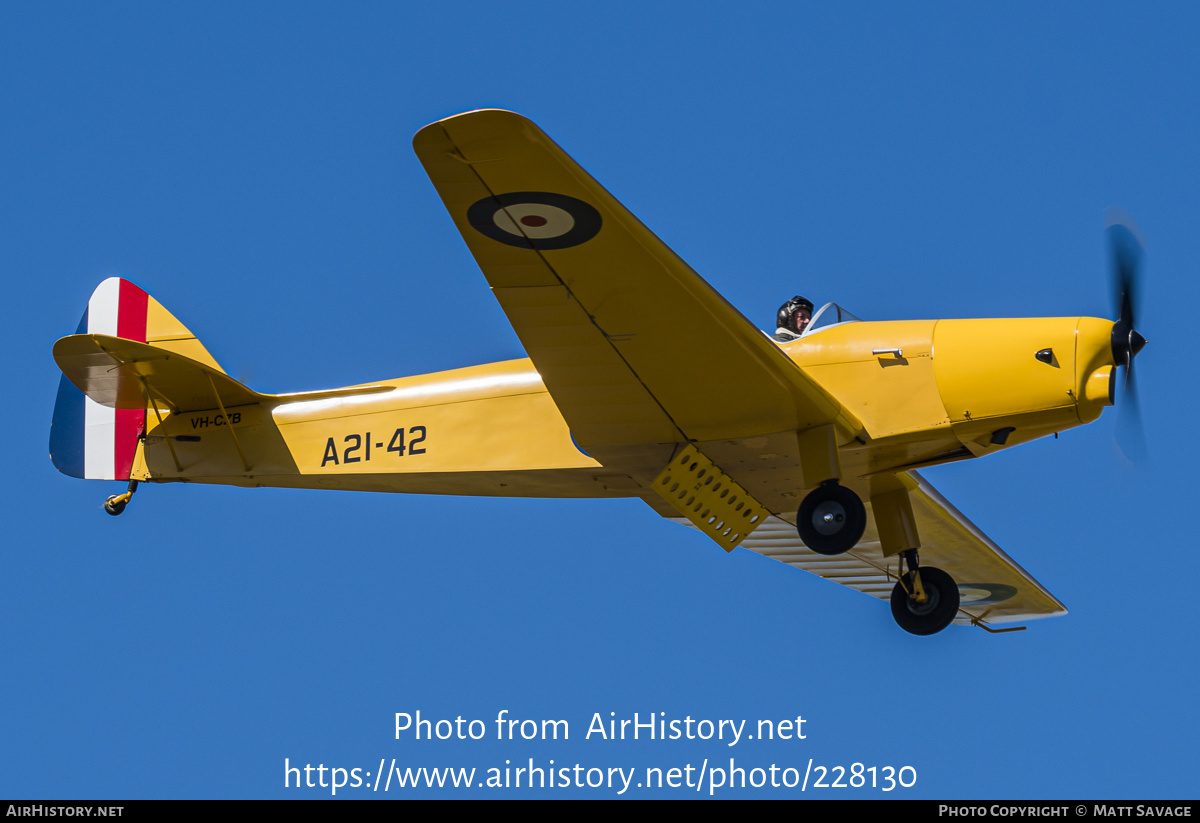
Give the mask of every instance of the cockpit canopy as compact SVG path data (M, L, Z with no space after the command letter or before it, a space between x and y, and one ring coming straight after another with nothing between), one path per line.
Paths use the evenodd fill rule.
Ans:
M816 332L833 326L851 322L858 322L862 320L832 301L823 305L814 315L800 337L806 337Z

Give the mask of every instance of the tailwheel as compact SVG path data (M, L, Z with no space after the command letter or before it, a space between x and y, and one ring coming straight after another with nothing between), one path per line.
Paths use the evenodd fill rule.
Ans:
M797 529L802 540L807 547L822 555L838 555L854 547L862 537L866 523L866 511L863 503L855 492L832 481L817 488L806 497L799 508L797 518Z
M960 601L959 590L949 574L935 567L921 567L905 574L894 588L891 597L891 609L894 618L901 628L914 635L930 635L939 632L950 625L957 613ZM916 574L920 576L920 586L916 584ZM921 594L925 597L921 603Z
M114 516L120 515L124 511L126 506L131 500L134 493L137 489L138 481L134 480L130 480L129 485L126 492L120 495L110 495L106 500L104 504L104 509L107 514Z

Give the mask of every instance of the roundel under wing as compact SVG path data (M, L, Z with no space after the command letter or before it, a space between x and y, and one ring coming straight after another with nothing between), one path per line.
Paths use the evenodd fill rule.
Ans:
M540 250L557 250L579 245L591 239L599 232L602 222L599 212L587 202L565 195L547 192L512 192L483 198L470 206L467 212L467 220L473 228L490 238L509 245Z

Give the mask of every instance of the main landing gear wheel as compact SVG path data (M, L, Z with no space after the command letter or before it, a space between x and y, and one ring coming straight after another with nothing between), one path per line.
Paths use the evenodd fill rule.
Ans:
M797 527L800 537L808 548L822 555L837 555L843 553L856 545L863 535L866 523L866 513L864 505L856 493L833 482L818 487L807 496L799 507L797 518Z
M940 569L922 566L919 570L923 589L926 595L925 603L918 603L912 595L914 571L909 571L894 588L891 597L891 609L894 618L901 628L914 635L932 635L946 628L953 620L957 613L960 601L959 589L950 575Z

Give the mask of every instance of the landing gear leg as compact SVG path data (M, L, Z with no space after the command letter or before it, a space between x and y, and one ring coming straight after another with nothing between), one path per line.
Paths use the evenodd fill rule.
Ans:
M805 498L798 510L797 527L800 536L807 547L820 554L827 555L838 555L855 546L862 537L866 523L866 514L864 504L855 492L838 484L835 479L822 484Z
M958 588L950 575L934 567L920 567L916 549L911 549L900 554L909 569L895 586L891 596L891 608L894 618L901 628L914 635L930 635L939 632L950 625L957 613L960 601Z
M122 513L136 491L138 486L138 481L130 479L126 492L120 495L112 495L107 498L104 504L104 509L109 515L116 516Z

